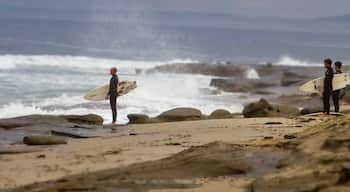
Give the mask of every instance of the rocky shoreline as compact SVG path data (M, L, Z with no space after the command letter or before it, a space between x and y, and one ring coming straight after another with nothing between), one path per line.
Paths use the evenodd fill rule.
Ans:
M8 119L0 119L0 143L4 144L8 146L12 144L19 144L24 143L28 145L37 145L64 144L69 139L78 139L102 137L110 134L117 130L119 126L103 125L103 118L97 115L90 114L88 115L73 115L63 116L41 115L33 115ZM232 113L228 110L218 109L209 114L203 114L200 110L193 108L177 108L166 111L155 117L150 117L145 114L128 114L129 125L136 124L152 124L187 121L213 120L228 119L253 118L263 117L268 118L279 117L292 118L322 111L321 100L319 96L315 95L296 95L284 96L279 97L273 102L269 102L264 99L254 102L246 104L241 113ZM343 114L350 113L350 106L346 104L343 107ZM6 151L11 152L6 147Z
M238 65L229 63L224 64L195 63L191 64L175 64L159 66L146 70L145 73L168 73L191 74L214 76L210 84L211 86L215 87L219 90L227 92L238 92L251 93L260 95L269 94L277 94L270 89L279 88L281 93L286 89L290 90L311 79L322 76L324 70L320 67L311 67L281 66L269 64L264 65L242 64ZM248 74L251 72L255 74L252 75ZM295 89L293 93L296 93Z

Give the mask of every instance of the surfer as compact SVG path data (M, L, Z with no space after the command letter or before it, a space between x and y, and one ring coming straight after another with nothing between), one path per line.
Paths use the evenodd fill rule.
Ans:
M110 75L112 76L110 80L109 91L107 97L107 99L109 99L112 112L112 115L113 119L112 124L115 124L117 120L117 101L118 93L117 93L119 81L117 73L117 68L114 67L110 69Z
M333 101L335 112L339 113L340 109L339 103L340 95L341 90L335 90L337 91L333 91L332 95ZM338 61L334 63L335 67L335 74L341 74L342 72L341 70L342 66L342 62Z
M330 59L325 59L324 62L324 66L326 69L324 83L323 100L323 104L324 108L323 111L325 115L330 115L330 98L332 94L333 87L332 87L334 72L332 68L332 60Z

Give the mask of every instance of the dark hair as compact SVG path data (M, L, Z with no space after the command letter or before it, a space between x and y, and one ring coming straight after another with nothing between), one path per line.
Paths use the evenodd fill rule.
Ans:
M328 58L324 60L324 63L330 65L332 65L332 60Z
M341 68L343 64L341 63L343 62L338 61L334 63L335 66L339 68Z

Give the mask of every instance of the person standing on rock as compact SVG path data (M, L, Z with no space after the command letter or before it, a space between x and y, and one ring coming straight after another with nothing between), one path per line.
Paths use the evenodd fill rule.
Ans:
M109 91L106 99L109 99L112 112L112 117L113 119L112 124L116 124L117 118L117 103L118 91L117 93L119 81L117 73L117 68L114 67L110 69L110 75L112 76L110 80Z
M332 94L333 88L332 83L333 85L334 70L333 72L332 65L332 60L330 59L325 59L324 62L324 66L326 70L325 75L324 83L323 100L323 111L325 115L330 115L330 98Z
M332 95L333 101L335 112L340 112L340 107L339 103L340 95L341 90L335 90L337 91L333 91ZM335 74L341 74L342 72L341 70L342 66L342 62L338 61L334 63L335 67Z

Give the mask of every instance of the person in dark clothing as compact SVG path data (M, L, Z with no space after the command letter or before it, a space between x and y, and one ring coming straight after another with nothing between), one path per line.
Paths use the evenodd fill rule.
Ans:
M330 59L325 59L324 62L324 66L326 69L324 83L323 99L323 103L324 109L323 111L325 115L329 115L330 113L330 96L331 98L333 88L332 87L334 72L332 68L332 60Z
M335 90L337 91L333 91L332 95L333 101L335 112L340 112L340 108L339 104L340 94L341 90ZM342 66L342 62L338 61L334 63L335 67L335 74L341 74L342 72L341 70Z
M107 99L109 99L112 112L112 115L113 119L112 124L115 124L117 120L117 101L118 93L117 93L119 81L117 74L117 68L114 67L110 69L110 75L112 76L110 80L109 91L107 97Z

